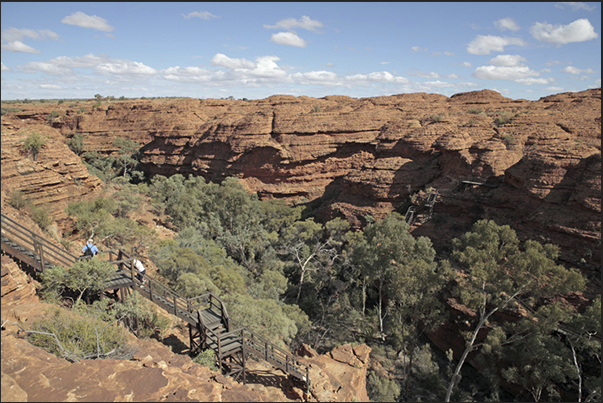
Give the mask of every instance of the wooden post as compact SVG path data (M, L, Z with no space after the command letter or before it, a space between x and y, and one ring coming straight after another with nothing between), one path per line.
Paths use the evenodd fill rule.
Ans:
M242 353L242 362L243 380L243 384L247 383L246 382L245 373L245 340L244 329L242 329L241 332Z
M173 297L174 311L174 315L177 316L178 316L177 309L177 303L176 296L174 293Z

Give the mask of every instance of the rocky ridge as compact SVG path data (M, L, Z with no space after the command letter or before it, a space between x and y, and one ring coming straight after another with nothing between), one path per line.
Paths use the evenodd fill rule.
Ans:
M600 267L601 161L601 88L553 95L534 101L509 99L489 89L450 96L420 93L356 99L344 96L316 98L276 95L262 100L172 99L107 101L95 108L83 101L69 106L17 104L23 110L2 116L2 185L8 189L19 188L37 203L49 206L60 221L68 197L87 198L99 193L101 186L64 144L76 133L84 135L84 151L117 152L112 140L120 136L140 143L143 168L149 175L194 174L216 182L233 175L263 199L280 198L291 204L309 204L324 220L339 216L360 227L369 215L378 219L394 209L404 214L412 197L430 188L438 191L436 222L417 223L411 231L431 237L436 247L445 247L452 237L461 235L476 219L489 218L512 226L520 236L558 244L566 261ZM19 152L18 141L34 129L48 134L51 140L34 163ZM462 186L466 180L491 186Z

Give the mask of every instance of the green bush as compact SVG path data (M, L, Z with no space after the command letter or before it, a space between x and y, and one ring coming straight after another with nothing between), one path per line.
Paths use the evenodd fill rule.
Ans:
M44 138L36 132L32 132L31 134L22 141L22 146L25 151L31 154L34 161L36 161L39 152L46 143L46 139Z
M17 209L21 209L29 205L31 202L27 196L20 190L19 189L15 189L8 194L8 204Z
M83 135L78 133L75 133L71 139L67 142L68 147L78 156L82 154L84 148L83 139Z
M367 378L367 391L370 401L379 402L395 402L400 394L400 386L393 380L381 377L374 372L371 372Z
M129 350L126 330L115 323L108 324L93 315L83 315L56 308L53 310L46 312L42 318L33 321L28 332L28 340L34 345L54 354L59 357L63 357L71 361L78 361L84 359L115 358L127 358Z
M42 230L46 230L53 220L49 212L49 208L46 206L38 207L40 206L31 205L31 216L33 220Z
M193 362L206 367L213 371L218 371L218 367L216 366L215 355L214 351L212 349L208 349L201 352L193 358Z

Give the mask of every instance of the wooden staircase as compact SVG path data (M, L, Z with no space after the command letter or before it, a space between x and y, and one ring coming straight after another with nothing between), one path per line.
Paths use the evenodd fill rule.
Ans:
M220 370L245 383L245 361L248 355L267 362L304 383L307 393L310 385L309 368L292 355L235 323L230 317L222 300L210 293L187 299L180 296L158 280L146 275L143 283L136 276L137 271L132 263L133 258L120 249L116 254L112 251L108 251L109 262L117 267L117 271L105 281L105 291L119 291L121 300L129 293L134 290L160 307L188 323L191 355L195 355L204 350L210 349L214 351L217 363ZM33 268L37 274L54 265L69 267L80 258L56 246L2 214L1 241L2 251Z

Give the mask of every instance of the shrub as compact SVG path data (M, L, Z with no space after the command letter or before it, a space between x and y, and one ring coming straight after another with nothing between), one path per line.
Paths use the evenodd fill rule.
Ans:
M213 371L218 371L218 367L216 366L215 359L215 354L212 349L208 349L201 352L195 357L193 358L193 362L206 367Z
M510 134L506 134L502 136L502 140L505 145L507 149L509 149L513 148L516 144L517 142L514 136Z
M22 146L25 151L32 154L33 161L36 161L39 152L46 143L46 139L44 138L36 132L32 132L31 134L22 141Z
M30 331L28 331L28 340L34 345L42 348L51 353L74 362L83 359L118 358L124 358L128 355L129 349L126 330L115 323L108 324L90 314L78 314L57 308L45 313L43 317L32 322Z
M68 147L78 156L82 154L84 146L83 141L83 135L78 133L75 133L71 139L67 142Z
M499 126L512 123L513 118L510 116L506 114L501 114L503 115L498 116L494 119L494 123L498 126Z
M21 190L17 189L12 191L8 194L8 204L17 209L21 209L25 207L31 203L31 201L27 197Z
M44 206L40 207L33 205L31 205L31 216L33 220L42 230L46 230L53 220L50 215L48 207Z
M367 378L367 391L370 401L395 402L400 394L400 386L393 380L381 377L374 372L371 372Z
M480 114L484 112L479 108L472 108L467 111L467 113L472 114Z

